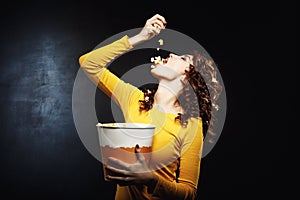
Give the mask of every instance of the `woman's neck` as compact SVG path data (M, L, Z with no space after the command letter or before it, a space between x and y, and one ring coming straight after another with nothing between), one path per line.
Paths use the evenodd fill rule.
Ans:
M158 88L154 96L154 101L153 106L164 112L168 113L172 113L176 114L178 113L182 113L182 109L178 101L178 96L181 90L181 87L173 88L167 87L167 85L160 83L158 86Z

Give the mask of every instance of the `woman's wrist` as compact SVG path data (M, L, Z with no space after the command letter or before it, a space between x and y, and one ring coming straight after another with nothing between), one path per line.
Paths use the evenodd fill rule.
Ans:
M128 40L129 44L134 47L135 46L147 40L142 36L139 34L136 35L132 37L129 37Z

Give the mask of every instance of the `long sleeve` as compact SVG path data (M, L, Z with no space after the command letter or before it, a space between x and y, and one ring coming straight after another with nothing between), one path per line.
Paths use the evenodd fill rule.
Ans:
M79 61L80 66L93 83L98 86L101 90L113 99L121 108L124 112L128 106L129 100L132 99L132 95L135 94L139 95L139 93L134 92L139 90L136 87L119 79L117 76L112 73L106 68L107 64L120 55L124 53L132 48L128 41L128 36L126 35L121 38L105 46L99 48L80 56Z

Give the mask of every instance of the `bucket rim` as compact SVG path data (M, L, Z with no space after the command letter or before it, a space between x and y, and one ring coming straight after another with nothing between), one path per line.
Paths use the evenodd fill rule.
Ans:
M155 125L153 124L141 123L137 123L121 122L122 123L118 122L115 123L113 122L109 123L97 123L97 127L108 129L154 129L155 127Z

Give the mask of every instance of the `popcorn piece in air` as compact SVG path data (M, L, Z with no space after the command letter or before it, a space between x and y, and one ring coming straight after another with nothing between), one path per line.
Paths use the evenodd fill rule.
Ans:
M160 45L163 45L163 39L159 39L158 41Z
M163 44L163 39L159 39L158 41L160 46L164 45ZM161 49L158 47L157 50L158 51Z

